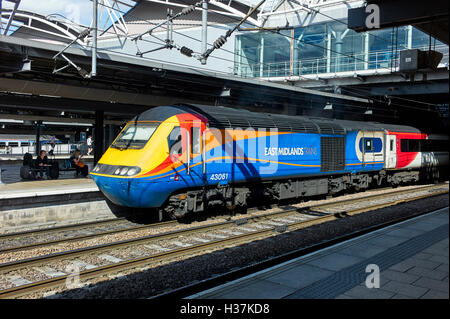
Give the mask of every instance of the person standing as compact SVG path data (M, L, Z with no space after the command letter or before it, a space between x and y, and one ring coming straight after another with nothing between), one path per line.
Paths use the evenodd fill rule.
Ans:
M54 152L56 144L56 137L53 135L50 140L51 149L49 153L51 156L54 155Z
M90 155L93 149L92 144L93 146L93 140L91 135L89 135L87 139L87 143L88 149L87 155Z

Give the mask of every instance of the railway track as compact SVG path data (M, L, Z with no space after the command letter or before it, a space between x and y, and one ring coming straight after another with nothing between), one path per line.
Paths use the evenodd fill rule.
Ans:
M103 236L143 230L148 230L163 231L167 228L178 225L178 221L170 221L145 225L141 225L133 223L123 218L116 218L107 220L70 225L51 228L0 235L0 254L26 250L52 245L56 245L73 242L98 238ZM347 199L334 201L330 203L307 206L305 209L312 207L333 207L337 203L347 203L363 201L369 197L378 196L382 197L388 194L400 194L430 188L439 187L439 185L428 185L419 187L412 189L394 189L388 193L376 195L367 195L363 196L358 199ZM260 211L256 207L248 210L248 216L254 213ZM377 189L379 191L386 189ZM284 209L281 205L280 209Z
M228 246L233 246L276 235L282 232L291 231L317 224L401 203L437 195L448 193L448 184L421 187L411 190L397 190L390 193L373 195L355 199L339 200L332 203L313 205L299 209L291 209L252 216L248 216L244 218L184 229L77 249L0 264L0 298L14 298L44 290L65 288L66 280L74 274L67 270L69 265L71 270L76 266L79 279L83 282L120 271L134 269L139 270L161 262L169 262L177 257L194 255L221 249Z
M49 229L36 230L10 234L0 235L0 254L10 252L41 247L49 245L53 245L94 238L112 234L117 234L129 231L158 228L177 224L177 221L170 221L146 225L138 225L128 221L124 218L116 218L107 220L57 227Z

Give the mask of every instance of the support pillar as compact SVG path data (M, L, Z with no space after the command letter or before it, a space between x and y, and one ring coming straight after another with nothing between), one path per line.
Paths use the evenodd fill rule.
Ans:
M291 29L291 33L290 48L290 65L289 76L295 75L294 74L294 49L295 51L294 44L295 40L294 33L295 35L294 29Z
M204 54L207 50L207 28L208 4L208 0L202 0L202 33L201 40L202 46L201 53ZM206 60L207 59L203 58L200 60L201 64L205 65L206 64Z
M235 65L235 69L234 71L235 75L243 76L242 75L242 66L241 68L242 62L242 56L243 52L241 49L241 41L240 36L236 36L235 38L237 51L235 57L235 61L237 61L237 63Z
M93 0L93 29L92 50L92 64L91 77L95 77L97 74L97 31L98 25L97 27L98 16L98 12L97 14L98 8L98 0Z
M103 125L104 121L104 111L96 111L95 114L95 126L94 147L94 164L98 164L97 163L103 154L104 150L104 129Z
M369 58L370 60L369 53L369 48L370 44L369 37L370 36L369 32L366 32L364 35L364 68L365 70L369 69Z
M262 78L264 75L264 36L265 35L261 34L260 43L260 48L259 67L259 71L260 75L258 75Z
M341 63L341 56L343 40L342 33L341 31L337 31L336 34L336 43L335 41L336 47L336 61L335 72L340 72L341 68L340 61Z
M332 38L332 33L329 27L327 29L327 73L330 73L331 71L331 62L332 54L331 56Z
M41 148L40 137L41 131L42 121L37 121L36 124L36 131L35 148L35 152L37 156L39 155Z
M411 25L407 27L407 38L408 36L407 43L407 48L410 49L412 48L412 39L413 29L413 25L412 27Z

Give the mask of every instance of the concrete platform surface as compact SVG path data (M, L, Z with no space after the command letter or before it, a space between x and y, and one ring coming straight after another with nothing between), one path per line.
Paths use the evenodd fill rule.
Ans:
M2 169L1 180L2 183L8 184L20 182L29 182L23 180L20 176L20 169L22 165L22 160L18 163L11 163L0 160L0 169ZM60 171L60 175L58 180L67 179L75 179L75 171ZM84 162L88 167L90 173L93 168L93 162Z
M69 194L78 193L95 192L99 191L99 189L91 178L79 178L77 179L46 180L32 181L27 181L8 184L0 184L0 199L7 199L42 196Z
M194 295L188 299L278 299L282 298L295 299L387 299L394 298L407 299L411 298L432 299L449 299L449 211L448 207L435 212L415 218L301 257Z
M24 155L22 154L0 154L0 161L22 161ZM72 154L57 154L53 157L52 155L51 159L69 159L71 155ZM89 160L93 160L94 156L92 155L83 155L83 159L86 161ZM33 158L37 156L34 154L32 154Z

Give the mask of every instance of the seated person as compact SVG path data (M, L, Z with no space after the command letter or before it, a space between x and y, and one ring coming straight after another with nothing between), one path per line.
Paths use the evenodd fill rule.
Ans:
M39 170L39 174L37 177L38 179L42 179L43 177L44 169L48 180L50 177L50 167L48 164L48 159L46 155L46 151L45 150L41 150L39 155L36 160L36 168L40 169Z
M74 168L76 168L76 175L74 176L78 177L80 174L85 177L88 175L88 166L84 164L81 160L81 158L80 154L81 154L80 150L76 149L73 153L69 160L70 160L71 166Z

